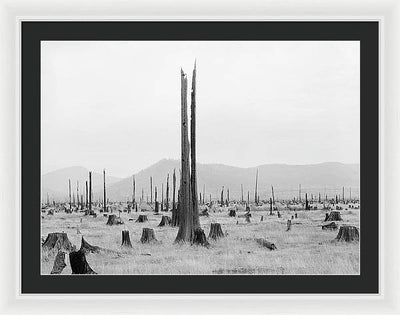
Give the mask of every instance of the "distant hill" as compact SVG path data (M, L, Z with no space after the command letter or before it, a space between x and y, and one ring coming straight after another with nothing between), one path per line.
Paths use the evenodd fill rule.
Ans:
M47 192L51 202L52 198L59 200L64 200L68 195L68 179L71 179L71 186L72 192L76 193L76 189L77 181L79 181L79 185L80 193L83 193L85 188L85 181L88 180L89 172L85 167L75 166L61 169L47 173L42 176L42 201L45 201L47 197ZM92 172L92 180L93 190L96 190L102 187L103 179L103 175L101 174ZM121 178L109 176L106 176L106 183L111 184L117 182L121 180Z
M208 200L211 193L213 199L219 198L222 186L225 186L225 192L229 187L231 199L239 199L241 195L241 183L244 188L244 198L247 199L247 191L249 191L250 199L254 200L255 173L259 169L259 179L258 188L260 199L270 198L271 192L271 186L273 184L276 198L292 198L298 195L298 185L302 184L302 192L316 195L321 192L322 197L326 194L331 197L337 194L342 194L342 186L346 187L346 197L349 193L348 187L352 187L353 198L358 195L359 179L359 164L345 164L332 162L318 164L303 165L268 164L249 168L234 167L221 164L198 164L198 192L202 193L204 184L206 193L205 199ZM180 164L179 160L164 159L134 175L136 180L136 198L140 198L142 187L144 192L144 199L150 195L150 176L153 176L153 186L158 186L159 200L161 196L161 184L164 183L164 191L166 187L167 174L170 173L170 194L172 194L172 173L175 168L177 177L177 185L179 185L179 172ZM131 200L132 194L132 176L107 185L107 195L110 200ZM102 192L101 188L94 191L95 198L101 198Z

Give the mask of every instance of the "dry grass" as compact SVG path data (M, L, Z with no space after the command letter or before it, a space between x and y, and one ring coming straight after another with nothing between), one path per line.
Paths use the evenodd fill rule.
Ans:
M244 218L233 218L228 216L226 208L221 212L211 212L209 218L201 217L201 224L207 236L212 222L220 223L223 231L228 236L215 242L211 240L209 248L195 246L174 244L178 228L168 227L157 227L162 217L147 211L149 221L144 223L134 223L140 213L120 214L125 224L117 226L106 226L107 218L100 215L94 218L75 213L74 214L58 213L54 215L45 215L42 221L42 237L51 232L66 232L71 242L79 248L82 236L77 233L77 227L90 244L112 250L113 253L88 254L87 259L93 270L100 274L284 274L359 274L359 243L332 242L338 231L323 231L321 227L326 211L322 210L308 211L297 211L299 219L294 219L291 231L286 232L286 221L295 213L291 211L281 211L282 218L278 219L276 215L269 216L267 211L252 211L251 223L246 223ZM143 227L153 228L160 243L143 245L139 242ZM359 210L341 210L343 221L338 224L350 224L359 227ZM42 274L49 274L52 268L55 253L42 250ZM120 248L122 230L129 230L133 248L129 249ZM264 237L277 246L277 250L271 251L258 245L254 239ZM61 274L70 275L71 271L67 254L66 259L67 266ZM262 214L265 221L259 222Z

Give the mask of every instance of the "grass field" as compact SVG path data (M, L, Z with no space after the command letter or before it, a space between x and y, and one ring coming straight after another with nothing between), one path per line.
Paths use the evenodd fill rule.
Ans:
M211 222L219 222L226 237L216 241L210 240L210 248L174 243L178 227L157 227L162 217L149 212L120 213L125 224L116 226L106 226L107 218L100 214L95 218L78 213L69 214L61 212L50 215L44 214L42 218L42 238L53 232L66 232L71 242L79 249L82 235L92 245L96 245L111 251L94 254L87 254L86 258L93 270L100 274L276 274L359 274L359 242L349 243L333 241L338 231L326 231L321 228L327 210L297 211L298 218L292 220L293 224L290 231L286 232L286 222L295 212L281 209L282 219L276 215L270 216L267 210L252 210L251 223L245 223L245 219L229 217L227 208L210 212L210 217L199 217L202 227L208 237ZM353 225L359 228L359 210L340 210L343 220L336 223ZM42 250L42 274L50 274L56 252ZM150 244L141 244L140 239L144 226L154 229L158 243ZM121 248L122 230L129 230L133 249ZM276 245L277 250L272 251L257 244L254 238L264 238ZM139 214L147 214L149 221L144 223L134 223ZM71 275L68 255L66 255L66 267L62 274ZM77 234L78 227L82 234ZM260 223L261 215L264 220Z

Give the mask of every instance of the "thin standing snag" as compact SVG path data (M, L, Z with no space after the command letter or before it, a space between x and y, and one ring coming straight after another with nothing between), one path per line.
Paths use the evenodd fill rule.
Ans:
M292 223L290 219L288 219L287 222L287 230L285 231L290 231L291 229L291 227Z

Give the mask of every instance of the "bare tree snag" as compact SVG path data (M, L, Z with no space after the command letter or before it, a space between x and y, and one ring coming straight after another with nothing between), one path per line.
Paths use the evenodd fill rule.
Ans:
M80 251L74 251L69 254L71 268L72 270L72 274L96 274L98 273L94 272L87 262L84 251L78 250Z
M124 224L124 223L120 217L118 217L114 214L108 216L108 220L106 224L109 225L117 225Z
M94 246L90 244L85 240L83 236L82 235L81 244L80 250L86 253L99 253L101 250L101 248L97 246Z
M92 209L92 182L91 178L92 172L89 172L89 211L93 210Z
M224 186L222 186L221 195L221 199L220 203L221 207L224 205Z
M71 193L71 182L69 178L69 202L70 210L72 213L72 208Z
M172 224L172 221L170 217L169 216L165 216L163 215L161 219L161 221L158 226L159 227L168 226Z
M88 182L86 179L85 184L86 187L85 188L85 207L87 210L88 206Z
M256 172L255 188L255 196L254 201L257 206L258 204L257 192L258 190L258 168Z
M287 230L285 231L290 231L291 230L291 226L292 224L290 219L288 219L287 222Z
M271 197L269 201L270 205L270 211L269 215L273 215L273 204L272 199Z
M61 274L63 270L66 266L65 259L65 252L61 251L59 251L56 256L54 262L51 274Z
M166 191L166 210L168 213L169 209L169 172L167 175Z
M263 222L263 216L261 216L260 221L261 222Z
M143 223L147 221L148 221L147 215L139 215L138 219L134 222Z
M130 238L129 232L128 230L124 230L123 232L122 230L122 241L121 246L128 247L132 248L132 246Z
M135 177L133 174L132 178L133 176L132 181L133 179L133 188L132 203L132 210L135 206L136 202L136 195L135 197L136 191L136 184Z
M278 218L281 218L281 215L279 211L278 211L277 215L278 213Z
M306 200L305 201L305 210L310 210L309 201L308 203L307 192L305 195Z
M211 223L211 225L209 235L208 237L214 239L212 240L216 240L222 237L224 237L220 223Z
M155 237L154 230L149 228L143 228L142 233L141 240L140 238L141 243L150 243L157 242L157 239Z
M243 184L241 184L241 203L243 204L244 201L243 196Z
M103 201L103 211L106 212L107 212L107 205L106 192L106 188L105 173L105 169L103 169L103 187L104 185L103 190L104 188L103 193L104 193L103 198L104 196Z
M150 195L151 199L150 200L150 204L154 203L153 202L153 187L152 176L150 176Z
M55 250L60 251L60 250L69 252L75 250L75 248L72 244L68 238L67 233L59 233L55 232L57 233L49 233L45 241L42 246L42 248L50 250Z
M188 124L187 105L187 77L181 68L181 170L179 210L180 220L178 233L175 242L191 242L193 235L193 212L191 198L190 176L189 153Z
M175 198L176 192L176 175L175 170L174 168L173 177L173 184L172 209L172 226L174 226L175 227L179 225L179 216L178 212ZM179 198L179 190L178 192L178 200Z
M274 250L278 248L272 243L264 239L258 238L257 237L256 242L263 247L265 247L271 250Z
M160 203L161 205L161 209L160 209L162 213L164 210L164 187L162 182L162 189L161 203Z
M351 242L355 241L359 241L359 233L358 229L354 226L352 226L344 225L340 227L337 237L336 236L335 240L340 241Z

